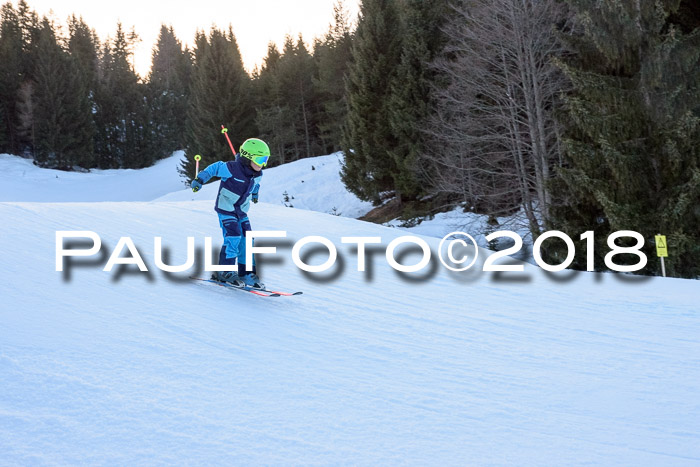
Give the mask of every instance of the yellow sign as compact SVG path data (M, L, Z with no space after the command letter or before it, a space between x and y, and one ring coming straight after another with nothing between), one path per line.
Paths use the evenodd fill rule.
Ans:
M666 240L666 236L662 235L656 235L655 238L656 245L657 251L657 256L660 257L668 257L668 253Z

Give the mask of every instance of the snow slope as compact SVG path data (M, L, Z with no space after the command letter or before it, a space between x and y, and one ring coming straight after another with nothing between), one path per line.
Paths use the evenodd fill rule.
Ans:
M185 262L185 237L194 236L200 251L206 235L219 244L219 229L210 198L192 201L38 203L0 202L0 237L3 241L0 285L0 465L345 464L476 464L550 464L697 465L700 461L700 329L698 282L673 279L640 279L620 275L565 272L549 275L526 263L524 273L449 273L435 260L427 273L399 274L388 266L382 248L371 251L367 273L358 272L354 248L339 241L342 236L381 236L383 248L404 231L264 201L252 207L251 218L255 230L288 230L288 239L277 241L278 255L261 255L261 274L268 284L284 289L305 291L301 297L268 298L185 280L187 273L167 275L154 267L153 237L161 236L174 264ZM99 234L104 246L101 259L76 259L68 275L55 271L55 231L90 230ZM308 235L324 235L338 247L339 261L329 273L303 274L291 261L291 244ZM151 273L142 273L132 266L109 273L101 270L121 236L131 236ZM86 183L77 178L66 187L77 197ZM307 260L319 265L327 256L319 252ZM415 264L418 255L408 253L401 261ZM135 197L142 185L126 185ZM436 250L439 239L423 237Z
M178 151L170 157L157 162L153 167L137 170L132 169L92 170L88 173L70 172L38 168L29 160L6 154L0 154L0 172L6 176L0 193L0 201L54 202L109 201L150 201L164 194L185 188L183 183L176 171L184 152Z
M39 168L29 160L6 154L0 154L0 172L6 175L6 179L0 191L0 201L57 202L134 201L163 201L216 200L218 183L208 184L196 194L187 189L177 170L184 156L184 151L176 151L171 157L161 160L151 167L138 170L92 170L88 173L69 172ZM344 188L339 176L342 162L341 152L329 155L299 160L280 167L265 169L260 198L261 202L358 218L373 209L371 203L363 202Z

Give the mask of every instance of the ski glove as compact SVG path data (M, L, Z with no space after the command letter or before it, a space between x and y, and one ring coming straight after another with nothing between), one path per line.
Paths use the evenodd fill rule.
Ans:
M192 179L191 185L192 191L195 192L199 191L202 187L203 186L203 182L198 177L193 180Z
M258 203L258 195L257 193L253 193L251 199L253 203Z

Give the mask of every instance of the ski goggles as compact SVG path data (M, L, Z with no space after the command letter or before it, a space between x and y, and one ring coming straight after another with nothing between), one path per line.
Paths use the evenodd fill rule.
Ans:
M241 155L246 158L247 158L256 164L260 166L264 166L268 163L269 156L255 155L252 154L244 150L241 150Z
M256 164L260 166L264 166L268 163L269 156L250 156L249 159Z

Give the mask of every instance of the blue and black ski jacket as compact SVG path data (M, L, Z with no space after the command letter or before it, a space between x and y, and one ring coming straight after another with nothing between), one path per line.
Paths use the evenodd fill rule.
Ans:
M208 166L197 175L205 184L213 177L220 177L221 181L216 200L215 209L218 213L232 215L242 219L246 217L252 197L257 197L262 176L262 171L258 172L251 168L248 160L237 155L235 160L226 162L218 161Z

